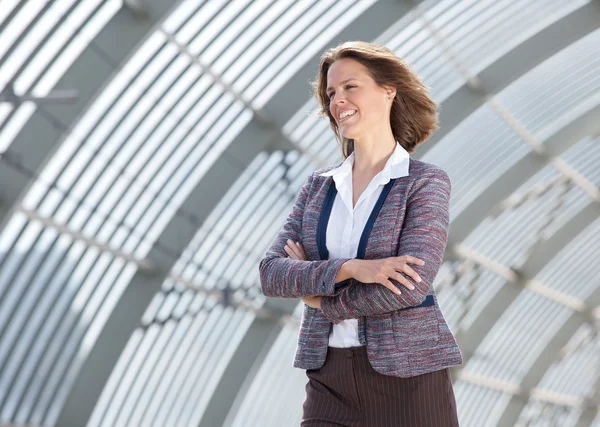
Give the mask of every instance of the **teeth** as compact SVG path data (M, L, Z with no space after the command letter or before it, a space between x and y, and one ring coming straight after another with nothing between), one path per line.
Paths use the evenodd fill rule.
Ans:
M348 116L355 114L356 111L352 110L347 110L349 111L342 112L339 116L339 118L340 120Z

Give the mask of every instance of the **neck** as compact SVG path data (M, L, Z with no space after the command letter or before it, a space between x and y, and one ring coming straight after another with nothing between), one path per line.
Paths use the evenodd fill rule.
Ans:
M396 148L396 142L390 128L389 131L384 134L371 133L368 137L358 139L354 139L354 163L353 170L355 173L376 174L384 168L385 164Z

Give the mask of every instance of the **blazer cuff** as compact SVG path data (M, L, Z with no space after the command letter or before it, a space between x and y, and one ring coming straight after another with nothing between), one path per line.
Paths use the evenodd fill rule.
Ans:
M331 323L335 324L339 323L344 320L343 315L336 306L337 299L336 297L324 296L321 300L320 308L325 318L327 318Z
M318 288L314 290L316 291L315 295L335 295L336 291L335 286L335 279L342 265L352 258L336 258L328 261L327 269L324 274L320 283L316 284Z

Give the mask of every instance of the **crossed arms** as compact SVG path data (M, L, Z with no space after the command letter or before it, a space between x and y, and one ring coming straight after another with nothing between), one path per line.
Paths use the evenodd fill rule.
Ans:
M399 250L397 256L410 255L425 261L424 265L411 266L423 280L419 283L411 280L415 290L403 288L400 296L379 284L365 284L349 278L350 285L335 295L334 280L340 268L348 259L342 258L317 261L303 261L289 258L284 250L287 240L301 241L302 218L313 180L312 174L300 191L293 208L282 229L278 234L259 266L262 292L268 297L300 298L306 296L322 296L321 309L324 315L335 324L342 320L375 315L421 304L432 290L432 284L442 263L448 235L451 184L447 174L443 170L432 166L414 180L408 192L405 218L399 239ZM391 279L396 286L400 286L395 280Z

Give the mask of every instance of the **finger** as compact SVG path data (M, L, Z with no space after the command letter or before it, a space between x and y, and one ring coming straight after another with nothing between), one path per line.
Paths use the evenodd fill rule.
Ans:
M414 285L405 277L401 274L397 273L393 276L389 276L392 278L402 285L403 286L411 290L414 290Z
M302 299L305 304L312 308L316 308L315 306L316 304L315 297L306 297Z
M396 257L400 259L399 260L404 262L407 263L419 265L424 265L424 261L418 258L412 256L404 255L405 256Z
M289 257L296 260L300 259L297 254L293 251L289 245L286 245L284 248L285 252L289 255Z
M388 280L384 280L381 284L392 291L393 292L397 295L401 295L401 291L399 290L397 286L395 286L392 282Z
M406 264L404 264L403 269L402 271L412 278L415 282L419 283L422 282L422 279L415 270L408 265Z
M305 252L302 246L299 242L296 242L296 247L302 259L305 260L307 259L306 256Z
M387 270L385 272L387 278L392 279L393 279L403 286L411 290L415 290L413 285L408 279L399 272L399 270L395 270L391 271ZM403 264L401 268L405 268Z
M298 252L296 245L290 240L289 239L286 243L286 249L287 247L289 251L294 254L296 258L299 258L300 254Z

